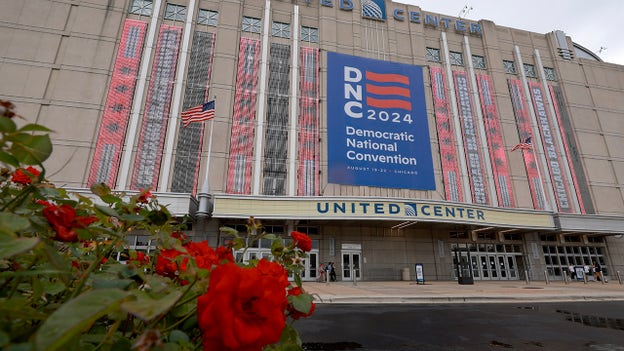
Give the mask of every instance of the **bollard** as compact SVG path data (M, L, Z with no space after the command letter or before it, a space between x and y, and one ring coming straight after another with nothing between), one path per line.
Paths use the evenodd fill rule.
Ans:
M599 277L602 284L605 284L605 280L602 270L601 272L597 272L599 273Z
M623 283L620 273L620 271L617 271L617 275L618 279L620 285L624 284Z
M549 281L547 271L544 271L545 280L547 285L549 284Z
M528 272L526 269L525 272L524 270L526 283L528 285L530 284Z
M355 270L353 267L351 270L351 274L353 281L353 285L356 286L357 286L356 278L355 274Z
M568 275L566 274L563 275L564 282L567 286L569 283L568 279Z
M587 284L588 282L587 274L584 272L583 271L583 276L584 284Z

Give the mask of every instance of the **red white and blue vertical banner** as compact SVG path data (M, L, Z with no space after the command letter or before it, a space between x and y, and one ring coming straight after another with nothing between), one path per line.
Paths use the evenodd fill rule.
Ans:
M435 183L425 101L422 67L328 52L327 94L328 174L328 182L337 184L423 190L435 190Z
M320 181L319 166L320 145L319 140L319 117L320 113L319 108L319 49L310 47L302 47L300 53L299 86L299 115L298 156L297 174L298 172L297 191L297 196L317 196L319 193L319 185Z
M98 135L94 156L90 171L88 184L99 183L104 183L114 189L119 167L122 149L131 111L131 107L135 89L145 34L147 27L147 22L128 19L125 22L113 70L102 117L102 121Z
M139 138L131 189L156 189L159 175L167 124L168 121L179 48L182 31L181 27L161 25L156 51L151 73L151 78L148 90Z
M528 107L525 102L525 96L522 89L521 81L516 79L510 79L508 82L511 100L513 108L520 141L531 140L532 136L530 117ZM540 184L541 180L534 152L534 147L529 148L521 148L528 179L531 196L534 208L540 210L545 209L544 195Z
M226 192L230 194L251 194L251 188L253 153L253 144L255 132L257 92L258 78L258 70L260 58L260 40L242 37L240 41L233 114L232 118L231 139L228 164Z
M565 156L568 163L571 166L574 164L571 153L570 143L567 137L563 126L562 119L562 114L559 106L557 97L555 92L555 88L553 85L549 85L549 89L553 103L556 116L562 137L563 145L566 152ZM577 198L579 199L578 203L579 205L580 213L585 214L586 210L584 205L584 201L579 200L583 198L580 188L579 180L574 168L575 167L570 167L570 171L571 175L576 191ZM571 136L574 137L573 133Z
M453 73L459 110L459 115L463 134L464 150L466 157L473 202L477 204L489 204L487 191L484 162L480 153L479 142L471 96L468 81L467 73L462 71L454 71Z
M544 101L545 97L540 84L536 82L530 82L529 87L540 131L545 154L551 180L556 199L559 212L570 213L574 212L571 202L567 178L563 171L562 164L562 160L559 154L554 135L554 129L546 109Z
M478 83L481 105L483 113L488 146L494 178L494 182L498 199L498 203L504 207L514 207L514 200L506 153L495 103L494 99L491 79L488 75L482 74L477 74L476 78Z
M463 202L463 196L458 163L456 142L453 125L450 113L449 103L445 81L445 75L443 69L439 67L430 67L430 74L434 105L434 110L438 135L442 169L446 200L457 202Z

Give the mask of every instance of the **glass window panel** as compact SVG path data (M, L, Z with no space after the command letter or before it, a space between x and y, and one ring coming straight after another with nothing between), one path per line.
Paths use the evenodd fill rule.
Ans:
M551 81L555 81L556 79L555 72L553 68L548 67L544 67L544 74L546 79Z
M449 53L450 57L450 63L453 65L464 66L463 55L461 52L454 52L452 51Z
M167 3L166 6L164 18L167 20L180 21L184 21L186 16L186 7L181 5L171 4Z
M515 62L507 60L503 60L503 66L506 74L516 74Z
M128 13L140 15L151 16L152 12L152 0L133 0Z
M317 28L302 26L301 29L301 40L303 41L317 43L319 39L318 36L318 30Z
M436 62L441 62L440 55L440 49L427 47L426 50L426 59L427 61Z
M218 22L218 12L203 9L199 9L197 21L197 24L212 26L217 26Z
M472 55L472 60L474 68L479 69L486 69L485 57L477 55Z
M525 76L533 78L537 78L537 72L536 74L535 66L531 64L526 64L525 62L524 67Z
M251 17L243 17L242 26L242 31L257 33L261 33L261 23L260 19Z
M272 27L272 35L278 37L286 38L290 38L291 34L290 28L290 24L286 23L278 22L273 22Z

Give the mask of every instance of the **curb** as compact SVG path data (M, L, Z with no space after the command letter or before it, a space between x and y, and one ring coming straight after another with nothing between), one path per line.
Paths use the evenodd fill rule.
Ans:
M553 302L602 301L624 301L624 296L556 296L522 297L514 296L510 297L492 296L467 297L457 296L444 297L438 296L421 296L417 297L411 296L378 296L322 295L316 295L314 302L318 304L413 304L460 303L508 303L531 302L542 303Z

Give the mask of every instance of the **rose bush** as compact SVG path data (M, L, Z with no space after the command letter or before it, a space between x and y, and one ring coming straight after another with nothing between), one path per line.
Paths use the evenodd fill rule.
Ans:
M302 260L311 247L311 240L307 235L293 231L289 243L279 237L263 233L261 223L250 217L245 234L229 228L220 229L232 238L226 246L212 247L205 241L197 242L189 239L184 232L184 219L174 218L149 190L130 193L116 193L103 184L92 185L92 197L70 194L45 180L44 160L53 152L48 129L36 124L17 125L14 119L19 118L10 102L0 100L0 345L3 350L198 350L301 350L301 341L292 325L294 320L308 316L314 311L313 298L303 290L299 274ZM233 252L264 239L272 240L270 259L235 262ZM143 251L127 250L126 237L134 233L149 234L157 249L149 254ZM128 256L123 264L115 259L122 252Z

